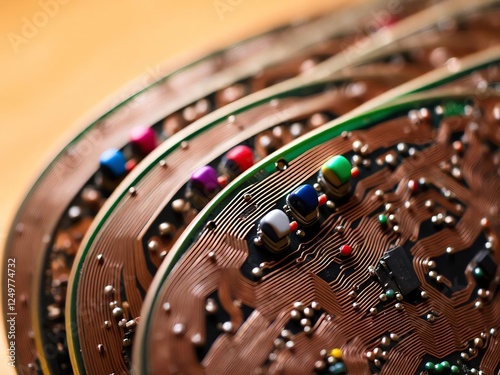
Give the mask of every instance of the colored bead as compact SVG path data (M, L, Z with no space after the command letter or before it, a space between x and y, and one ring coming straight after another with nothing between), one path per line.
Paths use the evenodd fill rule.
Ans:
M434 372L437 373L442 373L444 370L443 366L441 365L443 364L438 363L434 365Z
M298 223L296 221L292 221L291 223L290 221L289 227L291 232L293 232L298 230Z
M386 292L386 296L391 299L395 297L395 293L394 290L390 289L389 288Z
M218 183L221 187L225 187L227 185L228 181L228 180L227 176L223 175L222 175L218 177Z
M418 183L414 180L409 180L407 185L409 189L412 193L416 193L418 190Z
M450 363L447 361L443 361L442 360L441 365L445 370L449 370L450 368Z
M340 252L342 256L349 256L351 254L352 250L352 248L347 244L345 244L340 247Z
M445 117L454 116L460 116L464 114L464 106L462 103L456 102L447 102L444 106L443 110L443 114Z
M111 176L116 178L121 176L126 173L126 160L122 152L116 149L108 149L101 154L100 159L100 165L104 172L110 174Z
M356 167L355 167L351 169L351 177L356 178L359 176L359 169Z
M339 186L349 181L351 176L351 165L349 161L344 156L340 155L336 155L330 159L321 167L321 171L325 179L331 184L335 186Z
M330 356L338 360L342 360L342 352L340 348L333 348L330 352Z
M462 153L463 151L463 143L459 141L454 141L452 145L454 150L458 152L458 153Z
M431 362L427 362L425 365L425 369L428 371L433 372L435 368L435 367L434 363Z
M156 135L153 129L148 127L144 127L140 126L142 127L137 127L131 130L130 137L130 141L141 153L148 154L156 148L158 143Z
M379 215L378 216L378 222L382 225L386 225L388 221L388 219L386 215L385 214L381 214Z
M126 169L127 173L133 170L137 165L137 161L135 159L131 159L126 162Z
M318 197L318 205L321 206L325 205L327 202L327 196L324 194L323 194Z
M459 374L460 372L460 370L458 366L454 365L452 365L450 369L451 373L454 374Z
M201 193L205 195L209 195L213 192L218 189L218 177L217 173L215 169L209 166L204 166L195 170L191 176L190 181L191 187L197 190Z
M339 375L346 374L346 367L344 363L343 362L339 362L329 367L329 370L330 374L335 375Z
M475 277L479 278L483 278L484 276L484 271L479 267L475 267L473 271Z
M490 226L490 222L488 218L482 218L480 222L481 226L484 228L489 228Z

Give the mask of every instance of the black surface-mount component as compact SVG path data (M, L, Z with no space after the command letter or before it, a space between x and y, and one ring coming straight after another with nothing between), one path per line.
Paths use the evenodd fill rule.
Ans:
M392 289L399 292L404 296L419 288L421 284L417 276L413 267L412 260L413 258L409 250L402 247L396 247L383 256L378 265L375 271L378 278L384 289Z

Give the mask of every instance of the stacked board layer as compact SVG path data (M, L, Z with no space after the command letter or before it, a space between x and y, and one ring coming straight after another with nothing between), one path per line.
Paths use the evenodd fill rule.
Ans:
M313 20L285 26L179 68L154 85L138 93L88 126L53 160L29 192L11 227L4 258L16 258L17 301L4 294L4 315L14 306L19 315L17 369L20 374L255 374L476 373L497 374L500 370L499 236L500 166L500 4L496 1L407 1L396 4L384 1L343 9Z

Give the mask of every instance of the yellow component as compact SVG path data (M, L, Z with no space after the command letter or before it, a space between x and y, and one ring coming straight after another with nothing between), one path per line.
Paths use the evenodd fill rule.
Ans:
M330 352L330 356L338 360L342 360L342 350L338 348L333 348Z
M326 181L336 187L340 186L342 184L340 180L333 170L329 169L326 165L321 166L321 171Z

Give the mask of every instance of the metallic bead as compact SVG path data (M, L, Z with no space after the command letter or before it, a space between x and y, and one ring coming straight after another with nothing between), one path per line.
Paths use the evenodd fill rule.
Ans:
M253 276L258 278L262 277L263 273L262 269L259 267L254 267L252 270L252 272Z
M281 335L284 339L288 340L292 339L293 335L291 331L286 329L285 329L281 331Z
M218 308L216 303L214 299L208 298L210 299L207 299L205 307L206 312L210 314L214 314L217 312Z
M311 304L312 309L316 310L320 310L321 308L320 304L318 302L314 301Z
M291 319L295 320L299 320L301 317L301 315L299 311L294 309L294 310L291 311L290 315Z
M154 240L152 240L148 242L148 249L151 251L157 251L159 249L159 245L158 241Z
M198 333L194 335L193 335L191 339L191 343L197 346L202 344L202 336Z
M123 309L119 307L115 307L112 311L113 316L117 317L121 317L123 314Z
M306 327L304 326L309 326L311 325L311 321L310 320L306 318L302 318L300 321L301 326Z
M363 143L361 141L357 140L352 143L352 148L354 152L358 153L361 149L361 148L363 145Z
M115 290L113 286L111 285L107 285L104 289L104 293L107 295L113 294Z
M182 335L184 333L185 329L184 325L180 323L178 323L173 326L172 331L176 336Z
M158 230L159 228L159 234L162 236L167 236L172 234L174 230L173 226L169 223L166 222L159 224Z
M226 333L232 333L233 329L233 325L231 321L227 321L222 324L222 330Z
M313 312L312 308L306 307L303 312L305 316L309 318L313 316L314 314L314 310Z
M294 308L300 311L303 311L305 306L304 305L302 302L295 302L293 305Z

